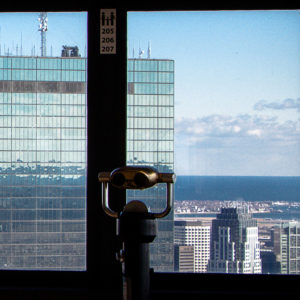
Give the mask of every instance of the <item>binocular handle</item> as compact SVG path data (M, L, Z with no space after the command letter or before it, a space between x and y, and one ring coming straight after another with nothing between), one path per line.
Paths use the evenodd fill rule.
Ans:
M109 203L108 198L109 200L108 193L108 183L107 181L103 181L102 183L101 181L102 187L102 208L107 215L111 217L117 218L119 217L119 213L114 211L109 207ZM151 216L155 218L162 218L166 216L171 211L172 205L173 188L171 183L166 183L167 185L167 190L166 194L167 200L167 204L165 208L162 212L156 213L151 213Z
M101 182L102 186L102 208L107 215L111 217L118 218L119 214L119 213L114 211L110 209L109 204L108 198L109 200L108 193L108 181L103 181Z

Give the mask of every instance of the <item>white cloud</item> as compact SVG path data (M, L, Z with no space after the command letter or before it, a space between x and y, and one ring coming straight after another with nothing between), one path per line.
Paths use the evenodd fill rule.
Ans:
M296 99L295 99L288 98L281 101L273 102L268 102L265 100L261 100L254 105L254 110L261 111L268 109L279 110L293 109L297 109L300 113L300 98Z
M258 139L263 139L265 143L269 143L283 144L289 141L289 143L299 143L300 139L300 120L280 122L277 117L269 116L261 116L246 114L234 116L222 115L216 114L194 119L185 118L175 121L175 132L177 144L206 147L212 148L236 146L242 143L252 143L257 142Z
M262 176L267 175L293 175L295 176L300 174L300 161L299 157L300 145L300 118L297 117L293 120L283 120L276 116L264 115L260 113L258 115L242 114L236 116L215 114L196 118L182 118L175 121L175 146L176 168L179 174L231 175L258 175Z
M238 126L234 126L233 129L234 132L237 133L241 131L241 128Z
M248 129L247 134L251 136L255 136L260 137L262 134L262 130L258 129L252 129L254 130L249 130Z

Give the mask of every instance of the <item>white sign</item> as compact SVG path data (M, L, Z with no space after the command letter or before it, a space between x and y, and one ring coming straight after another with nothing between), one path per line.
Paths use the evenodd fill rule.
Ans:
M116 9L100 9L100 54L116 54Z

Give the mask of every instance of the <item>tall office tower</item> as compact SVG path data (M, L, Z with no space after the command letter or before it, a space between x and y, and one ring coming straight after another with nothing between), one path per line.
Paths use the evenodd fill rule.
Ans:
M174 244L177 245L193 246L193 257L194 255L193 264L193 272L206 272L209 259L210 255L210 226L202 226L201 222L197 221L175 221L174 232ZM179 261L175 263L180 266L180 255L174 257L179 259ZM183 255L182 257L184 260L185 258Z
M155 167L160 172L173 172L174 168L174 60L152 59L141 59L128 59L128 79L127 102L127 165L146 165ZM164 272L173 271L174 267L173 262L173 209L168 216L158 220L158 233L156 238L150 246L150 264L155 270ZM161 211L166 207L166 186L158 183L155 187L141 191L127 190L127 201L134 200L143 200L152 212Z
M9 57L0 57L0 201L0 269L77 270L85 270L86 266L86 80L87 59L78 57L67 58L33 57Z
M300 222L296 221L292 221L290 222L281 224L281 225L276 231L277 233L275 237L276 240L274 242L280 247L274 247L274 251L276 256L279 260L280 264L281 274L300 274Z
M258 229L256 220L252 219L247 207L239 207L237 208L222 208L221 213L217 215L217 218L213 220L212 224L211 247L211 253L208 268L208 272L227 273L261 273L260 245L258 239Z

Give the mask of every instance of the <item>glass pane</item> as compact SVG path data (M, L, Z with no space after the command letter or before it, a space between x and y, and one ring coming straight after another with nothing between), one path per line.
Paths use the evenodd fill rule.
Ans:
M48 30L40 31L38 18L46 18L37 13L1 13L0 18L1 35L0 56L0 208L0 269L27 270L70 270L81 271L86 269L86 105L87 101L86 84L87 56L79 54L65 57L61 56L61 47L67 43L74 46L79 46L81 51L85 53L87 13L48 13L49 26ZM43 51L39 52L42 34L44 34L45 42ZM71 76L62 81L63 72L73 72Z
M166 218L159 222L159 233L151 247L151 263L156 271L287 274L300 274L299 238L300 230L300 160L299 110L300 104L300 58L299 54L300 36L300 10L270 11L226 11L128 12L128 96L127 165L152 165L160 170L175 171L177 178L175 188L174 211ZM159 186L144 192L128 192L128 199L143 199L153 212L161 208L163 193Z

